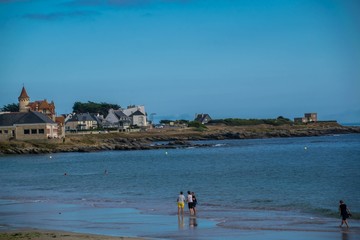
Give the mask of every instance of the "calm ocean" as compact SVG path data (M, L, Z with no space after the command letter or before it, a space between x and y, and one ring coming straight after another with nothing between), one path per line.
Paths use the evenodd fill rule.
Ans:
M157 232L156 228L141 231L141 226L137 228L116 229L117 216L124 214L123 221L131 222L130 215L154 216L151 221L159 221L156 216L166 216L180 226L181 222L176 216L176 199L179 191L195 191L199 202L198 209L199 227L217 224L217 228L230 231L255 229L274 230L296 230L313 231L319 229L330 231L340 223L337 210L339 200L343 199L348 205L355 217L349 221L359 226L360 206L360 134L314 137L243 140L206 141L213 147L166 150L132 151L112 151L89 153L61 153L57 154L4 156L0 156L0 228L30 227L79 231L113 235L122 234L136 236L171 236L175 238L177 230L163 225L164 234ZM111 220L99 216L106 214ZM37 217L39 212L43 215L41 219Z

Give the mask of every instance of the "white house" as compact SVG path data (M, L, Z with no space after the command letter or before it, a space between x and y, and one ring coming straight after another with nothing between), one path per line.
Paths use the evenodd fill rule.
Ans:
M126 129L130 127L131 125L141 127L145 127L148 125L147 122L147 118L144 106L137 106L131 105L133 106L129 106L125 109L117 109L119 110L110 109L107 116L106 117L103 126L109 128L116 128L125 130Z
M112 109L109 109L108 114L104 120L103 125L104 128L119 128L117 129L125 130L129 128L131 124L131 119L126 114L125 115L121 109L116 110Z
M136 125L140 127L147 126L147 121L146 116L142 111L138 110L137 111L133 113L128 117L130 117L132 121L132 125Z

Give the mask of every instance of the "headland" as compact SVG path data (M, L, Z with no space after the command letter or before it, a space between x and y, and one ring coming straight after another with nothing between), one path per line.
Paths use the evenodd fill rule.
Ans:
M103 132L99 131L78 133L74 134L67 134L65 139L57 139L39 140L23 141L13 140L0 142L0 154L39 154L63 152L87 152L117 150L136 150L167 149L193 147L206 147L208 144L200 143L196 143L196 141L212 140L239 139L257 139L268 138L291 137L306 137L321 136L339 134L360 134L360 127L355 127L343 126L335 122L319 122L315 123L298 125L287 125L275 126L266 124L251 126L228 126L220 124L212 125L208 125L204 128L199 129L190 127L169 127L161 129L151 129L147 131L135 132Z

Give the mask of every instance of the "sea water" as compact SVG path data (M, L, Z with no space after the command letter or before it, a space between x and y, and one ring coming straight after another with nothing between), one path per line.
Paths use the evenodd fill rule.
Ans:
M215 229L223 235L228 231L236 237L236 230L265 230L334 231L334 227L340 223L338 215L338 203L340 199L345 201L353 213L352 223L359 228L360 200L360 134L350 134L315 137L238 140L206 141L211 147L164 150L123 151L109 151L89 153L63 153L39 155L0 156L0 227L5 228L32 227L97 233L111 235L146 236L151 237L176 238L182 225L188 226L194 219L185 216L185 220L176 217L177 212L176 199L180 191L195 191L198 200L197 219L200 230L197 237L205 236Z

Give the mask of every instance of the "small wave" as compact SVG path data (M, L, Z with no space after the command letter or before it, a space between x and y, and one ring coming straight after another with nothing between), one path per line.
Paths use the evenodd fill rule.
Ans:
M32 200L29 202L38 203L48 202L48 200L42 200L38 199L36 200Z
M218 143L220 144L215 144L214 147L221 147L226 145L227 144L222 144Z

